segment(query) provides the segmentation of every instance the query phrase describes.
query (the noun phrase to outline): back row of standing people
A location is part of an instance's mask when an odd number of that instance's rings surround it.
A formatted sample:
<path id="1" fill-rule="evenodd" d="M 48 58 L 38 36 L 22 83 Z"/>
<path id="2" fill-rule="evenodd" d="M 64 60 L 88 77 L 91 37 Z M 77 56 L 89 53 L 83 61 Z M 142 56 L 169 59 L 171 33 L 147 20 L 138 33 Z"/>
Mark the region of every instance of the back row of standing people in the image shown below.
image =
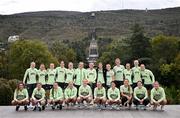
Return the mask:
<path id="1" fill-rule="evenodd" d="M 52 63 L 50 63 L 49 69 L 46 70 L 45 65 L 41 64 L 39 69 L 34 68 L 36 66 L 35 62 L 31 62 L 30 67 L 26 71 L 24 75 L 23 82 L 27 87 L 29 95 L 31 96 L 33 90 L 38 82 L 42 84 L 44 89 L 46 90 L 50 90 L 53 86 L 54 82 L 57 82 L 62 89 L 63 89 L 67 86 L 70 81 L 74 81 L 74 85 L 78 88 L 77 89 L 81 86 L 84 79 L 87 79 L 92 90 L 94 90 L 95 87 L 97 82 L 101 82 L 106 89 L 110 88 L 111 82 L 114 81 L 118 89 L 123 83 L 124 79 L 128 79 L 130 84 L 134 89 L 137 85 L 138 80 L 139 81 L 143 81 L 145 87 L 150 91 L 155 80 L 155 78 L 152 72 L 148 69 L 146 69 L 144 64 L 139 65 L 139 64 L 138 60 L 134 60 L 134 66 L 132 69 L 130 63 L 126 63 L 125 68 L 124 65 L 121 65 L 121 61 L 118 57 L 115 61 L 115 65 L 111 70 L 111 65 L 107 63 L 105 68 L 103 68 L 103 63 L 98 63 L 98 66 L 95 70 L 94 65 L 94 63 L 89 63 L 89 68 L 87 69 L 84 68 L 84 64 L 83 62 L 79 62 L 77 70 L 73 68 L 73 63 L 71 62 L 68 63 L 68 68 L 65 68 L 64 60 L 60 62 L 60 66 L 55 68 L 55 65 Z"/>

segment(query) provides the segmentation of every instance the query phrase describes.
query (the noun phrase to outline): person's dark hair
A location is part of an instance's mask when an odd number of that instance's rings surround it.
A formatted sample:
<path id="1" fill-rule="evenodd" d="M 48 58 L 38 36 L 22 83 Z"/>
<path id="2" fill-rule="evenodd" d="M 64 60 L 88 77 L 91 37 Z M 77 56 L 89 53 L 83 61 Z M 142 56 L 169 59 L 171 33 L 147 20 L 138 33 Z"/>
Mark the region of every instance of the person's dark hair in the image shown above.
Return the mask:
<path id="1" fill-rule="evenodd" d="M 54 87 L 52 87 L 52 95 L 54 99 Z M 54 84 L 59 84 L 56 82 L 54 82 Z"/>
<path id="2" fill-rule="evenodd" d="M 130 93 L 130 85 L 128 85 L 128 90 Z M 123 81 L 127 81 L 130 82 L 128 81 L 130 80 L 126 79 Z"/>
<path id="3" fill-rule="evenodd" d="M 22 85 L 23 85 L 24 88 L 24 83 L 22 82 L 20 82 L 17 84 L 16 91 L 19 91 L 19 86 Z"/>

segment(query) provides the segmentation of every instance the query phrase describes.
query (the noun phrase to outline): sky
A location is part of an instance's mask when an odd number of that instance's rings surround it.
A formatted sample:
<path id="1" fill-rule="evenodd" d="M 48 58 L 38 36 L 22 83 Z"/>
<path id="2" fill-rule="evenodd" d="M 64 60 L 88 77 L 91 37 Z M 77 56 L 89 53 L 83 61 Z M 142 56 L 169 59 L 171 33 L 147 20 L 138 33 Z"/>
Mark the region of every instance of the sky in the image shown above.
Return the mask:
<path id="1" fill-rule="evenodd" d="M 110 10 L 130 9 L 159 9 L 172 7 L 176 7 L 180 6 L 180 0 L 0 0 L 0 14 L 8 15 L 9 14 L 20 13 L 24 12 L 41 11 L 55 10 L 72 11 L 77 11 L 86 12 L 91 11 Z"/>

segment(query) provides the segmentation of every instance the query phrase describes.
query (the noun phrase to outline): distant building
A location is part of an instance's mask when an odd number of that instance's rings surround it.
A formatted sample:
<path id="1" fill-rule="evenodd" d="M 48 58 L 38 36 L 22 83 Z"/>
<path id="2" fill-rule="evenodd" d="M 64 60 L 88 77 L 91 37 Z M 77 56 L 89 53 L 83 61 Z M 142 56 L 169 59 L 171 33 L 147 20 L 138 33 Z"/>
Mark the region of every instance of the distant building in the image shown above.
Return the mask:
<path id="1" fill-rule="evenodd" d="M 92 39 L 90 43 L 89 50 L 88 58 L 87 59 L 89 63 L 96 63 L 97 60 L 99 56 L 98 49 L 98 45 L 96 40 L 94 36 L 92 34 Z"/>
<path id="2" fill-rule="evenodd" d="M 16 41 L 20 39 L 19 35 L 15 35 L 13 36 L 9 36 L 8 41 L 10 43 Z"/>

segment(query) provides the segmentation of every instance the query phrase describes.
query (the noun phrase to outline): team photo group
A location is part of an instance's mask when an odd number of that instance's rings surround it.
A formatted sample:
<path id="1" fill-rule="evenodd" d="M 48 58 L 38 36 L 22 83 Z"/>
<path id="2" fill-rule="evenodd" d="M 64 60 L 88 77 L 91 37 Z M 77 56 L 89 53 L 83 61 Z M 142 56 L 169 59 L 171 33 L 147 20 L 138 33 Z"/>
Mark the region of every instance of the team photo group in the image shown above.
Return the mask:
<path id="1" fill-rule="evenodd" d="M 89 67 L 85 70 L 83 61 L 78 63 L 78 68 L 74 69 L 72 61 L 68 63 L 67 67 L 65 66 L 64 61 L 59 62 L 61 66 L 55 67 L 54 63 L 50 63 L 47 69 L 44 64 L 40 64 L 39 70 L 36 67 L 35 61 L 30 63 L 30 67 L 26 71 L 22 82 L 18 83 L 17 87 L 15 90 L 13 100 L 11 104 L 16 106 L 16 110 L 17 112 L 22 105 L 25 111 L 31 109 L 40 111 L 50 107 L 52 110 L 59 109 L 78 109 L 83 108 L 83 109 L 91 107 L 91 108 L 96 109 L 103 110 L 101 109 L 111 110 L 109 109 L 121 110 L 121 108 L 130 110 L 134 105 L 136 110 L 141 109 L 145 110 L 148 108 L 153 110 L 157 110 L 158 106 L 162 111 L 167 101 L 164 89 L 160 87 L 159 82 L 155 80 L 153 73 L 148 69 L 146 69 L 145 64 L 139 64 L 139 60 L 134 60 L 133 65 L 129 63 L 122 65 L 120 59 L 116 57 L 115 62 L 115 66 L 113 67 L 109 64 L 97 63 L 96 68 L 94 63 L 89 63 Z"/>

